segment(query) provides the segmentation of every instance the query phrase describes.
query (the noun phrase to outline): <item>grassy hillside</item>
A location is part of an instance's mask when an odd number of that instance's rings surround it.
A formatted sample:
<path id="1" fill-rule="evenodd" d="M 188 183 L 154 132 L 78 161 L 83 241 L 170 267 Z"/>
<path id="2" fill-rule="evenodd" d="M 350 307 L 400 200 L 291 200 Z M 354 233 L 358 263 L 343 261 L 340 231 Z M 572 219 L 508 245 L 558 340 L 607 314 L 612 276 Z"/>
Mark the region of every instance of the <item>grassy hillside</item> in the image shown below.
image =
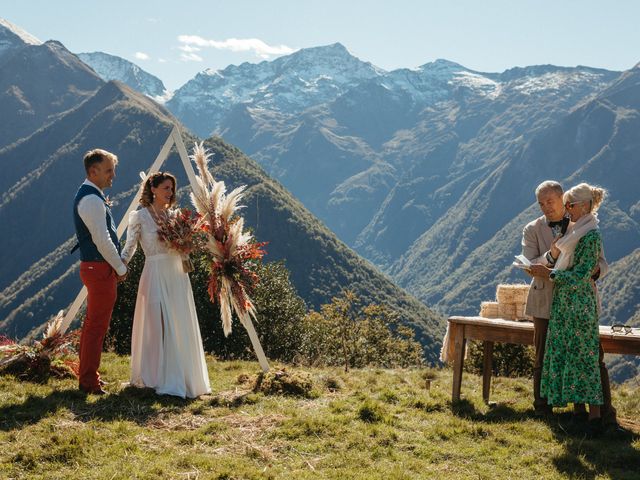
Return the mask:
<path id="1" fill-rule="evenodd" d="M 73 380 L 56 380 L 44 385 L 21 382 L 9 376 L 0 376 L 0 478 L 59 479 L 184 479 L 297 478 L 384 479 L 445 478 L 519 479 L 600 478 L 637 479 L 640 468 L 640 399 L 638 384 L 614 387 L 613 400 L 621 417 L 628 418 L 626 435 L 588 440 L 578 433 L 567 412 L 560 411 L 550 420 L 539 419 L 532 416 L 529 379 L 494 379 L 492 398 L 498 405 L 490 408 L 482 404 L 480 378 L 465 373 L 462 403 L 450 405 L 451 370 L 357 370 L 346 374 L 338 369 L 301 370 L 289 367 L 290 375 L 313 382 L 308 398 L 251 391 L 259 366 L 248 362 L 219 362 L 207 359 L 214 394 L 194 401 L 157 396 L 151 392 L 122 387 L 128 376 L 128 358 L 107 354 L 103 360 L 104 377 L 111 382 L 107 397 L 86 397 L 77 392 Z"/>

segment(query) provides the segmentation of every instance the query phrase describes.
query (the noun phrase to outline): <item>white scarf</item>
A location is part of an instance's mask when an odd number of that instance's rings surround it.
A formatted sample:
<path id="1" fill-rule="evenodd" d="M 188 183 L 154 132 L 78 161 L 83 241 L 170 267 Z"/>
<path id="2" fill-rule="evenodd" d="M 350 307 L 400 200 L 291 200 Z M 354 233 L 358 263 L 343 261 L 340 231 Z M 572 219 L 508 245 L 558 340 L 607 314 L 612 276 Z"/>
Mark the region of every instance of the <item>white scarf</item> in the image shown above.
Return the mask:
<path id="1" fill-rule="evenodd" d="M 588 213 L 579 218 L 573 225 L 571 225 L 565 235 L 558 240 L 556 244 L 561 253 L 556 263 L 554 268 L 558 270 L 566 270 L 572 267 L 574 263 L 574 254 L 575 248 L 579 240 L 590 231 L 597 230 L 599 221 L 596 214 Z"/>

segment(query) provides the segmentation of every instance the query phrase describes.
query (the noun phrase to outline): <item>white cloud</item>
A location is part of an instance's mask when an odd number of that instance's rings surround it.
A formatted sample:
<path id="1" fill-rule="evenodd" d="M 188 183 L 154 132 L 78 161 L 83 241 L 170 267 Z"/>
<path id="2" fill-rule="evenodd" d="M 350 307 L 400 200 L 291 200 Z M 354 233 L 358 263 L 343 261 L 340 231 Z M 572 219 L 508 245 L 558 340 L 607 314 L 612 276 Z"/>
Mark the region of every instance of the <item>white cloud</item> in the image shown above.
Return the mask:
<path id="1" fill-rule="evenodd" d="M 158 58 L 158 63 L 166 63 L 167 61 L 166 59 L 162 58 Z"/>
<path id="2" fill-rule="evenodd" d="M 202 62 L 203 58 L 198 55 L 194 53 L 181 53 L 180 56 L 181 60 L 186 62 L 191 61 Z"/>
<path id="3" fill-rule="evenodd" d="M 202 49 L 198 47 L 196 47 L 189 45 L 182 45 L 177 48 L 180 50 L 189 53 L 201 51 Z"/>
<path id="4" fill-rule="evenodd" d="M 134 55 L 135 58 L 139 60 L 149 60 L 149 58 L 150 58 L 148 54 L 141 52 L 136 52 Z"/>
<path id="5" fill-rule="evenodd" d="M 232 38 L 221 41 L 206 39 L 196 35 L 179 35 L 178 39 L 184 46 L 193 48 L 194 46 L 203 48 L 207 47 L 222 50 L 229 50 L 235 52 L 246 52 L 250 51 L 262 58 L 268 58 L 272 56 L 292 53 L 296 50 L 285 45 L 269 45 L 259 39 L 240 39 Z"/>

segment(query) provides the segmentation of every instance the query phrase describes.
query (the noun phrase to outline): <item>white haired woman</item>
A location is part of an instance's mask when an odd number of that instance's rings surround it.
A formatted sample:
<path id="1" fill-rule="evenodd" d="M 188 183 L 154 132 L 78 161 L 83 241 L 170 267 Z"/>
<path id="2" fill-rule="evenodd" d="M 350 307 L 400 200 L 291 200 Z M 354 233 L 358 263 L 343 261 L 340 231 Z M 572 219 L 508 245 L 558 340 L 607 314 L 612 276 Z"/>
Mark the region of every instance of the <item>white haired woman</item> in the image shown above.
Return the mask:
<path id="1" fill-rule="evenodd" d="M 599 362 L 599 329 L 597 292 L 592 277 L 598 266 L 602 243 L 596 212 L 604 199 L 605 189 L 582 183 L 565 192 L 563 200 L 573 223 L 565 235 L 556 242 L 560 254 L 553 270 L 541 265 L 532 265 L 532 273 L 536 276 L 548 277 L 555 282 L 541 383 L 541 394 L 552 406 L 564 406 L 568 403 L 589 403 L 589 416 L 588 431 L 594 435 L 602 430 L 600 405 L 604 404 Z"/>

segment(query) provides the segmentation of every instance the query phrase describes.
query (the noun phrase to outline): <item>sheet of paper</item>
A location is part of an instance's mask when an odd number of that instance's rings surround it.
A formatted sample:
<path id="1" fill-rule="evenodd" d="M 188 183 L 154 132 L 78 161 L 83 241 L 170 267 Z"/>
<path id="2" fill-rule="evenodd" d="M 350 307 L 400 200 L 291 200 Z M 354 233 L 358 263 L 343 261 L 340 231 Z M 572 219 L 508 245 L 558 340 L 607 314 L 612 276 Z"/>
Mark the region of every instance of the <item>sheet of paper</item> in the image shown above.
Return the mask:
<path id="1" fill-rule="evenodd" d="M 522 266 L 530 267 L 531 265 L 531 263 L 524 255 L 520 254 L 521 255 L 516 255 L 515 257 L 519 264 L 524 265 Z"/>

